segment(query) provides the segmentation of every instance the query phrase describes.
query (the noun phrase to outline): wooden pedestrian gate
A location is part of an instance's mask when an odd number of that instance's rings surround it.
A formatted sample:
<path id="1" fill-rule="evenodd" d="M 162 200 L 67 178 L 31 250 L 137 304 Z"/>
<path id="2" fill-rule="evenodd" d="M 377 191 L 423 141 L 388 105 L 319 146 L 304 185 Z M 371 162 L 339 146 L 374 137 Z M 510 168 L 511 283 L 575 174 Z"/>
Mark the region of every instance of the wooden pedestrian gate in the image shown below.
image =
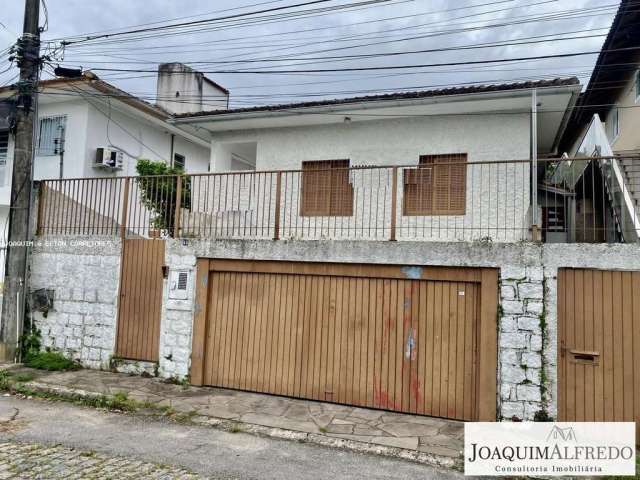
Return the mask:
<path id="1" fill-rule="evenodd" d="M 640 442 L 640 272 L 579 269 L 561 269 L 558 274 L 558 391 L 559 419 L 563 421 L 636 421 L 637 437 Z"/>
<path id="2" fill-rule="evenodd" d="M 158 239 L 124 239 L 123 243 L 116 345 L 116 355 L 121 358 L 154 362 L 158 361 L 159 351 L 160 323 L 163 280 L 162 267 L 164 265 L 165 241 Z"/>
<path id="3" fill-rule="evenodd" d="M 194 384 L 216 386 L 465 420 L 495 420 L 497 275 L 494 270 L 255 261 L 199 260 L 191 378 Z"/>

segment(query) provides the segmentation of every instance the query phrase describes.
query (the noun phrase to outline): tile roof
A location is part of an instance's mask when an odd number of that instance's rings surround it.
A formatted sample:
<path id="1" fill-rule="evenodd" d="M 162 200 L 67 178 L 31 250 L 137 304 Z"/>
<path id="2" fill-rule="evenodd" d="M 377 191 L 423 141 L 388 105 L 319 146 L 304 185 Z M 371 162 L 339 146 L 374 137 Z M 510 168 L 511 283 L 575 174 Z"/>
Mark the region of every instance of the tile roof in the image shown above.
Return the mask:
<path id="1" fill-rule="evenodd" d="M 344 105 L 367 102 L 380 101 L 388 101 L 408 99 L 415 99 L 453 95 L 481 93 L 549 87 L 579 85 L 578 77 L 568 77 L 545 80 L 540 80 L 510 83 L 477 85 L 428 90 L 384 94 L 325 100 L 301 102 L 295 103 L 236 108 L 234 109 L 205 111 L 175 115 L 174 118 L 187 118 L 205 116 L 215 116 L 248 112 L 260 112 L 284 110 L 309 107 L 315 107 L 337 105 Z"/>

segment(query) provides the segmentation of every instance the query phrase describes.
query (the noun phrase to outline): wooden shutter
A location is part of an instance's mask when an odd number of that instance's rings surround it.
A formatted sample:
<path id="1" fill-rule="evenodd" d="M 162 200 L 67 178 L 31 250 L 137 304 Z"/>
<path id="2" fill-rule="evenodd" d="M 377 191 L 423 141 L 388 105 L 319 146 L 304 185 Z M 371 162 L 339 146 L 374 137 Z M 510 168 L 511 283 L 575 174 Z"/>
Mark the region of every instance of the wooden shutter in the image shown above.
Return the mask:
<path id="1" fill-rule="evenodd" d="M 330 160 L 326 161 L 313 161 L 303 162 L 302 169 L 302 184 L 300 212 L 300 216 L 351 216 L 353 212 L 353 189 L 349 177 L 349 160 Z"/>
<path id="2" fill-rule="evenodd" d="M 467 154 L 446 154 L 444 155 L 426 155 L 420 156 L 418 169 L 404 169 L 404 193 L 403 210 L 405 216 L 434 215 L 465 215 L 466 203 L 466 164 Z"/>

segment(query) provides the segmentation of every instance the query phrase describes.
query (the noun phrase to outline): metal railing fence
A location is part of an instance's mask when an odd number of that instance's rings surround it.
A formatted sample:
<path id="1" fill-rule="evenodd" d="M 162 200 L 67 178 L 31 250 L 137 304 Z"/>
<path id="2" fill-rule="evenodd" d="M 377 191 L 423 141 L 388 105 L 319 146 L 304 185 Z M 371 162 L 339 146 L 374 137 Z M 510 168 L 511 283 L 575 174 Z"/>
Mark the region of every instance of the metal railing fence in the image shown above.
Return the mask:
<path id="1" fill-rule="evenodd" d="M 312 239 L 359 240 L 474 241 L 516 242 L 526 240 L 603 242 L 636 241 L 640 176 L 634 176 L 635 167 L 640 173 L 640 159 L 624 158 L 626 180 L 615 190 L 607 165 L 624 162 L 620 158 L 547 159 L 537 161 L 546 173 L 538 172 L 538 224 L 532 225 L 532 164 L 529 160 L 433 163 L 421 165 L 375 166 L 308 170 L 250 171 L 172 176 L 96 178 L 46 180 L 41 182 L 38 206 L 38 234 L 43 235 L 118 235 L 124 237 L 170 237 L 210 239 Z M 561 167 L 568 171 L 572 162 L 588 162 L 588 168 L 581 169 L 580 178 L 558 180 L 551 172 Z M 620 195 L 635 200 L 633 211 L 619 209 Z"/>

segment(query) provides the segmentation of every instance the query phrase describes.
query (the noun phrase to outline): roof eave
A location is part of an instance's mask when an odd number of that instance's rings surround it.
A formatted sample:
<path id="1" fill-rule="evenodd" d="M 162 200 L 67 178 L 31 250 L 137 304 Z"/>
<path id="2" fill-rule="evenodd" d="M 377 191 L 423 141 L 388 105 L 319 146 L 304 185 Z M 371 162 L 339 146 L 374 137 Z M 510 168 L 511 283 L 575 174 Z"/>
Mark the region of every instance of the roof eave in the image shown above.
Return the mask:
<path id="1" fill-rule="evenodd" d="M 261 110 L 237 112 L 227 112 L 212 113 L 208 115 L 198 114 L 190 116 L 173 117 L 168 121 L 175 124 L 216 122 L 236 120 L 258 119 L 279 116 L 286 116 L 303 115 L 307 113 L 319 114 L 324 113 L 349 112 L 355 110 L 367 110 L 383 108 L 392 108 L 400 106 L 416 106 L 465 101 L 472 99 L 484 99 L 518 97 L 529 95 L 533 89 L 539 92 L 564 91 L 571 91 L 573 97 L 578 95 L 582 88 L 581 84 L 568 84 L 529 88 L 497 90 L 492 91 L 454 94 L 438 96 L 427 96 L 419 98 L 411 98 L 388 100 L 367 100 L 351 103 L 347 102 L 338 104 L 320 105 L 301 107 L 271 109 L 267 107 Z"/>

